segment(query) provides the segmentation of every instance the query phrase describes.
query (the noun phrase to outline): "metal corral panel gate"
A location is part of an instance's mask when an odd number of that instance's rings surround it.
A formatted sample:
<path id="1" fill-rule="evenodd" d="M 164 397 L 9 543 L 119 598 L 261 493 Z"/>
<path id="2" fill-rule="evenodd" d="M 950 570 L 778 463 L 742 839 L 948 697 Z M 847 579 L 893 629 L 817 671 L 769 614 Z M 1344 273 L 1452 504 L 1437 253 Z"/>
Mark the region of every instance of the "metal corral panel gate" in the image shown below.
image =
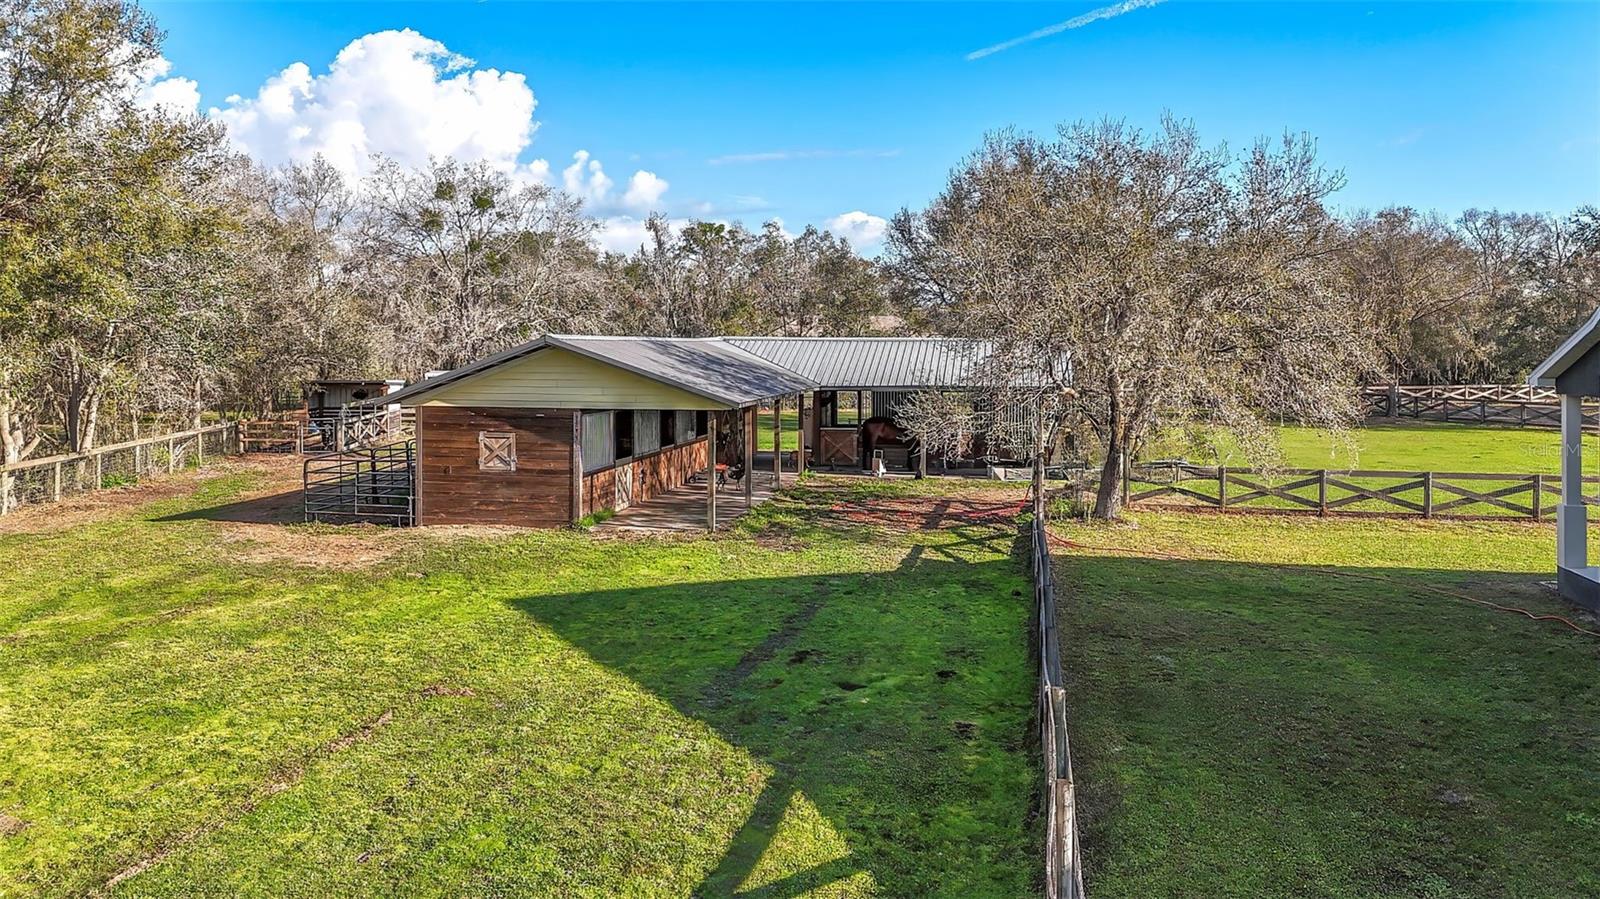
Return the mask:
<path id="1" fill-rule="evenodd" d="M 308 456 L 304 464 L 304 516 L 306 521 L 371 521 L 407 527 L 415 523 L 415 441 L 407 441 L 387 445 Z"/>

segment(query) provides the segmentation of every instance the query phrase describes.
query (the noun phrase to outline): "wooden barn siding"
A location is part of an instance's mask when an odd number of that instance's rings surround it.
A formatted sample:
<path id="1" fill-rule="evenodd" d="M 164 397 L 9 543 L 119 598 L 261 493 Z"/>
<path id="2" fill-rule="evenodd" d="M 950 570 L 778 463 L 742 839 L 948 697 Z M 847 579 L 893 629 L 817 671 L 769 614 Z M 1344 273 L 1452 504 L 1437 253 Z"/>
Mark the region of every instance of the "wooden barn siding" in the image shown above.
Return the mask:
<path id="1" fill-rule="evenodd" d="M 701 436 L 690 443 L 672 447 L 584 476 L 583 504 L 585 516 L 603 509 L 615 508 L 617 470 L 626 467 L 633 469 L 633 503 L 637 505 L 684 483 L 696 474 L 704 471 L 707 459 L 707 439 Z"/>
<path id="2" fill-rule="evenodd" d="M 572 506 L 572 457 L 573 411 L 553 409 L 469 408 L 427 405 L 417 408 L 417 478 L 418 520 L 420 524 L 497 524 L 543 527 L 565 526 L 574 520 Z M 478 470 L 478 433 L 484 431 L 512 431 L 516 436 L 516 472 Z"/>

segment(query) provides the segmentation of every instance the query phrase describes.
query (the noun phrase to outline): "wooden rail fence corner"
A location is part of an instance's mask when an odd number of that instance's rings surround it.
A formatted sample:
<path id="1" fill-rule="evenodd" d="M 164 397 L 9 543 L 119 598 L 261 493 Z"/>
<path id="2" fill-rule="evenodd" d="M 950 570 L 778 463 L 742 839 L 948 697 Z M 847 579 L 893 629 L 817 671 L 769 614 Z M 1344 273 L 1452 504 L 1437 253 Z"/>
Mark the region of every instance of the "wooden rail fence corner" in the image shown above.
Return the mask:
<path id="1" fill-rule="evenodd" d="M 1031 561 L 1040 671 L 1038 701 L 1039 726 L 1045 778 L 1043 801 L 1046 825 L 1045 868 L 1045 894 L 1048 899 L 1083 899 L 1084 893 L 1074 780 L 1067 729 L 1066 703 L 1055 595 L 1055 586 L 1046 521 L 1036 515 L 1031 524 Z"/>

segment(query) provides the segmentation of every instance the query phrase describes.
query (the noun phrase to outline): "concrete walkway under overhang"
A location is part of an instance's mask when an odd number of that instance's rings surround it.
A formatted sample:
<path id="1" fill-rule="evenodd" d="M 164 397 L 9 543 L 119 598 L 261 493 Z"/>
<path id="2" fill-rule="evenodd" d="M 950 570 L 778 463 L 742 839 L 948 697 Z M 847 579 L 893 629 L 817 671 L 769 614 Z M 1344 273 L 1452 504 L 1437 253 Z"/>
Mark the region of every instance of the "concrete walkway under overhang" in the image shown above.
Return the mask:
<path id="1" fill-rule="evenodd" d="M 595 532 L 672 533 L 705 531 L 707 524 L 707 489 L 703 475 L 698 475 L 692 481 L 643 502 L 634 504 L 594 527 Z M 717 527 L 723 528 L 751 509 L 771 499 L 774 494 L 774 476 L 772 470 L 757 470 L 753 477 L 753 501 L 747 506 L 743 484 L 730 481 L 717 490 Z M 791 486 L 797 476 L 791 472 L 784 472 L 782 485 Z"/>

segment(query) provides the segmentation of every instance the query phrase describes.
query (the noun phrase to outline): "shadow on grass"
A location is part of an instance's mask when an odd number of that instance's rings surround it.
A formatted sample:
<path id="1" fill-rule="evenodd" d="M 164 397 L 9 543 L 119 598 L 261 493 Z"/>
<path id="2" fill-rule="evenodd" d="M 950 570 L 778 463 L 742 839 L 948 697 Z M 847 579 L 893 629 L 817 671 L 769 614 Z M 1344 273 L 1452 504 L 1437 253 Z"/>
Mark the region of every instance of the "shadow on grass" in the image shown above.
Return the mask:
<path id="1" fill-rule="evenodd" d="M 1536 575 L 1488 571 L 1285 565 L 1100 555 L 1090 552 L 1058 558 L 1072 738 L 1091 894 L 1109 896 L 1232 895 L 1401 896 L 1600 895 L 1600 867 L 1591 855 L 1560 848 L 1592 842 L 1600 816 L 1600 639 L 1437 593 L 1437 587 L 1541 614 L 1575 616 Z"/>
<path id="2" fill-rule="evenodd" d="M 199 520 L 262 524 L 279 524 L 300 523 L 303 519 L 302 490 L 291 490 L 272 495 L 185 511 L 152 519 L 159 522 L 169 522 Z"/>
<path id="3" fill-rule="evenodd" d="M 847 894 L 1014 896 L 1030 891 L 1038 864 L 1031 814 L 1037 783 L 1027 747 L 1032 684 L 1027 648 L 1029 597 L 1015 533 L 987 526 L 956 526 L 914 543 L 898 569 L 891 571 L 674 585 L 521 599 L 514 604 L 604 665 L 619 671 L 773 768 L 752 809 L 695 895 L 789 897 L 836 883 Z M 740 892 L 769 849 L 796 797 L 808 800 L 847 847 L 840 856 L 815 860 Z M 871 885 L 849 881 L 865 874 Z"/>

